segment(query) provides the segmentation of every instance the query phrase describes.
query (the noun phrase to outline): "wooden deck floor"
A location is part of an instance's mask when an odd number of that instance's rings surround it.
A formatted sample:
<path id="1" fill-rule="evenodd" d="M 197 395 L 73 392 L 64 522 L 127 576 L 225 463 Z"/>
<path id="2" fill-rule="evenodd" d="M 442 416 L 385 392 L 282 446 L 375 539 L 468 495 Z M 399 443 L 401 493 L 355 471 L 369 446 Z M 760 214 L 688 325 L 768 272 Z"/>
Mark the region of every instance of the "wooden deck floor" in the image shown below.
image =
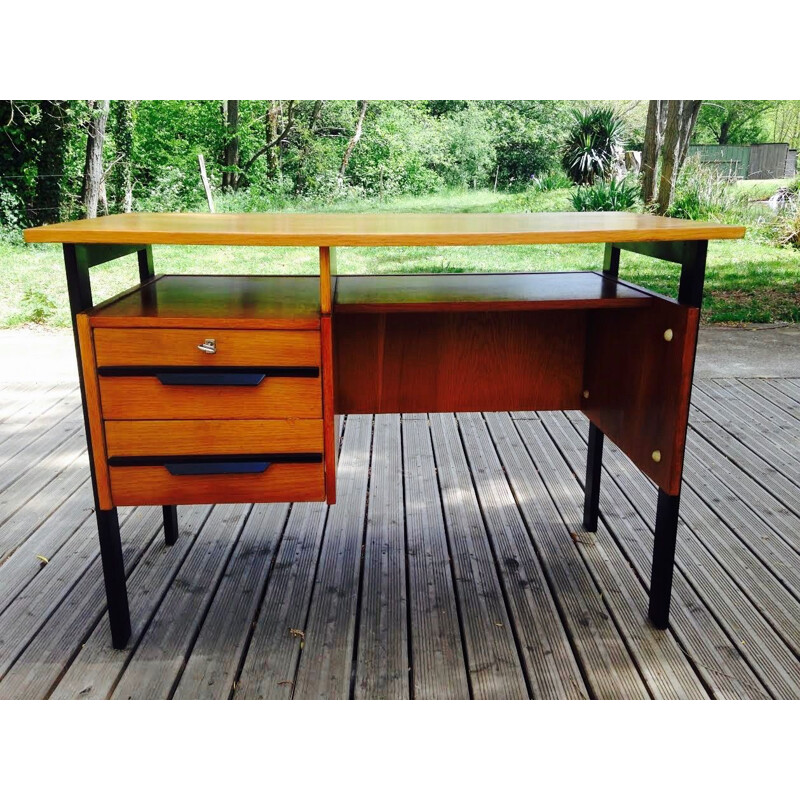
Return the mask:
<path id="1" fill-rule="evenodd" d="M 602 523 L 596 535 L 584 532 L 580 524 L 587 424 L 579 413 L 348 417 L 343 427 L 338 505 L 188 507 L 180 509 L 179 544 L 167 549 L 160 534 L 160 509 L 121 509 L 122 533 L 133 624 L 132 644 L 124 653 L 111 650 L 77 389 L 74 385 L 9 384 L 0 391 L 0 698 L 800 698 L 800 379 L 700 381 L 695 387 L 670 631 L 658 633 L 645 621 L 656 491 L 613 446 L 607 447 L 601 499 Z"/>

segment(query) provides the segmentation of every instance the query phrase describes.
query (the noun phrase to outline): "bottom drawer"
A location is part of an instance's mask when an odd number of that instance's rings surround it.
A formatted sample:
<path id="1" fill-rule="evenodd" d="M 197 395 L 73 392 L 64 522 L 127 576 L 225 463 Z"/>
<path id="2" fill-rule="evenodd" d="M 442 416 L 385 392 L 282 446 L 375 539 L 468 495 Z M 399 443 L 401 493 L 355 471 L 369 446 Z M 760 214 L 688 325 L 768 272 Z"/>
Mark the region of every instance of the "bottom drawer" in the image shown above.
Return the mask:
<path id="1" fill-rule="evenodd" d="M 228 461 L 223 463 L 202 463 L 195 459 L 154 466 L 110 466 L 109 471 L 113 503 L 118 506 L 261 502 L 288 502 L 321 501 L 325 499 L 323 463 L 261 463 Z"/>

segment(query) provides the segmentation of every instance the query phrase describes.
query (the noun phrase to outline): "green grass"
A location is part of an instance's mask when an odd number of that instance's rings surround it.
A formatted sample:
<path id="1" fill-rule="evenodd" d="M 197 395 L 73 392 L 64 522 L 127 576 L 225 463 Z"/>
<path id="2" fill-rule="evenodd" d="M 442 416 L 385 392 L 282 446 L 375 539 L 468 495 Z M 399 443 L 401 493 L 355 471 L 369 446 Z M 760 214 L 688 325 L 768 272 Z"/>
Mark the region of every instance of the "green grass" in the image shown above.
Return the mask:
<path id="1" fill-rule="evenodd" d="M 710 243 L 703 319 L 708 322 L 738 323 L 749 322 L 800 321 L 800 250 L 773 246 L 758 240 L 712 242 Z M 338 252 L 340 273 L 398 273 L 549 271 L 597 269 L 602 265 L 603 245 L 540 246 L 511 247 L 343 248 Z M 0 325 L 5 327 L 33 323 L 62 327 L 70 325 L 61 248 L 54 245 L 26 245 L 0 240 Z M 317 269 L 317 250 L 308 248 L 282 248 L 155 246 L 156 272 L 171 273 L 245 274 L 250 273 L 313 274 Z M 570 189 L 513 196 L 489 191 L 452 192 L 423 197 L 399 198 L 384 202 L 362 200 L 342 202 L 320 207 L 306 201 L 297 205 L 297 211 L 372 211 L 450 213 L 483 212 L 558 211 L 570 210 Z M 623 253 L 621 274 L 627 279 L 663 293 L 675 295 L 679 270 L 666 264 L 629 253 Z M 133 256 L 92 269 L 93 290 L 97 299 L 106 298 L 132 285 L 137 270 Z"/>

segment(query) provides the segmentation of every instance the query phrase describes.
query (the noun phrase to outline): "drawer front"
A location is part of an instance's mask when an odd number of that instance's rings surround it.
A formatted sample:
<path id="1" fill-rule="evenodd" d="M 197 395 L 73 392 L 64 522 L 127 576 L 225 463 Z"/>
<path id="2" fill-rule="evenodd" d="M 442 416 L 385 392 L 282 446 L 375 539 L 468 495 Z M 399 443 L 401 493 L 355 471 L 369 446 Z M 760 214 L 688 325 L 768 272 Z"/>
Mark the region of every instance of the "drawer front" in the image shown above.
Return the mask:
<path id="1" fill-rule="evenodd" d="M 107 421 L 105 425 L 106 444 L 108 457 L 209 455 L 275 453 L 323 453 L 323 420 L 286 419 L 282 420 L 245 420 L 204 421 L 196 420 Z"/>
<path id="2" fill-rule="evenodd" d="M 257 502 L 292 502 L 321 501 L 325 498 L 323 463 L 273 463 L 262 472 L 222 474 L 174 474 L 165 466 L 110 467 L 111 494 L 115 505 L 158 505 Z M 179 472 L 178 465 L 172 464 L 172 471 Z"/>
<path id="3" fill-rule="evenodd" d="M 256 386 L 198 386 L 164 385 L 156 376 L 116 377 L 101 377 L 99 381 L 103 417 L 108 420 L 143 419 L 241 419 L 300 418 L 317 419 L 322 417 L 321 378 L 267 377 Z"/>
<path id="4" fill-rule="evenodd" d="M 95 328 L 94 341 L 98 366 L 185 366 L 208 367 L 236 366 L 241 367 L 276 366 L 287 367 L 318 367 L 320 363 L 320 340 L 318 331 L 256 331 L 200 329 Z M 216 353 L 207 353 L 197 348 L 208 339 L 215 340 Z"/>

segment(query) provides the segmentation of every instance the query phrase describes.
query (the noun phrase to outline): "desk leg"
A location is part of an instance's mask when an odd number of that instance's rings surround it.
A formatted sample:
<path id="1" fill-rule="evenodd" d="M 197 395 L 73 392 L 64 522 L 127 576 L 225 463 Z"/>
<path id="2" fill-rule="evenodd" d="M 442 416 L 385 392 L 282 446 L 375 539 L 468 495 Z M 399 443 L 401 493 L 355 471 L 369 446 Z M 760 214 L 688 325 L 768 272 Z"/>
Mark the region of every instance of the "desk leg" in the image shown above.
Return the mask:
<path id="1" fill-rule="evenodd" d="M 131 630 L 124 564 L 121 543 L 117 510 L 115 508 L 108 511 L 97 510 L 97 520 L 110 626 L 113 646 L 117 649 L 124 649 L 129 639 Z"/>
<path id="2" fill-rule="evenodd" d="M 604 434 L 595 424 L 590 422 L 588 441 L 588 452 L 586 472 L 584 510 L 583 523 L 587 531 L 596 531 L 598 523 L 600 484 L 601 480 Z"/>
<path id="3" fill-rule="evenodd" d="M 165 542 L 167 546 L 173 545 L 177 542 L 178 534 L 177 510 L 176 506 L 162 506 L 163 512 Z M 144 283 L 150 280 L 155 276 L 152 249 L 151 245 L 139 250 L 137 254 L 140 282 Z"/>
<path id="4" fill-rule="evenodd" d="M 165 542 L 167 546 L 171 546 L 176 543 L 179 535 L 179 531 L 177 515 L 177 507 L 174 505 L 162 506 L 163 514 L 164 530 Z"/>
<path id="5" fill-rule="evenodd" d="M 663 630 L 668 627 L 671 592 L 673 576 L 679 511 L 680 495 L 670 495 L 659 488 L 658 496 L 649 604 L 649 617 L 655 627 Z"/>

